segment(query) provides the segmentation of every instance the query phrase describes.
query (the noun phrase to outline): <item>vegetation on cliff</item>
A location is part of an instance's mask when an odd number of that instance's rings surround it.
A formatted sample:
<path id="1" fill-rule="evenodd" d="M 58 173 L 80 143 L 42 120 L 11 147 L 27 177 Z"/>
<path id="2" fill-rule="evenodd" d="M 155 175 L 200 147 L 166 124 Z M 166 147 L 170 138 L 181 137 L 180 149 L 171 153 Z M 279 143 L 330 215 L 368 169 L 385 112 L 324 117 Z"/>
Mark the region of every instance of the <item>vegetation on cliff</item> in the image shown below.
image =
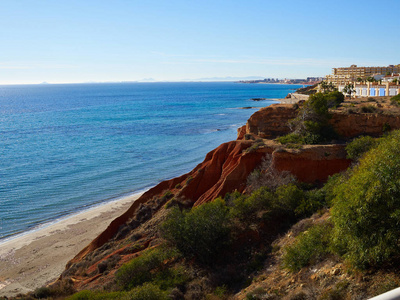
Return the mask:
<path id="1" fill-rule="evenodd" d="M 166 183 L 145 203 L 141 203 L 134 212 L 108 241 L 85 255 L 83 259 L 70 265 L 63 275 L 63 281 L 73 285 L 73 279 L 80 283 L 79 290 L 90 288 L 73 295 L 71 299 L 225 299 L 235 297 L 241 299 L 345 299 L 355 295 L 362 299 L 395 287 L 400 283 L 396 263 L 400 258 L 400 231 L 398 227 L 400 220 L 400 174 L 397 170 L 400 163 L 400 132 L 393 132 L 381 138 L 362 136 L 346 142 L 347 157 L 353 161 L 352 167 L 344 173 L 332 175 L 326 183 L 305 184 L 296 180 L 292 174 L 275 170 L 277 154 L 296 153 L 300 150 L 283 150 L 281 145 L 264 159 L 268 142 L 252 133 L 250 139 L 238 141 L 208 155 L 209 161 L 189 174 Z M 316 93 L 305 103 L 292 110 L 298 115 L 291 123 L 293 132 L 278 139 L 281 143 L 311 144 L 327 142 L 336 137 L 331 125 L 331 109 L 341 105 L 344 98 L 342 93 L 334 92 Z M 197 201 L 203 194 L 199 185 L 207 185 L 207 191 L 214 187 L 206 181 L 211 177 L 216 182 L 224 182 L 212 193 L 214 201 Z M 332 156 L 328 147 L 321 153 L 320 166 Z M 48 289 L 47 298 L 62 294 Z M 190 193 L 196 193 L 197 199 L 188 198 Z M 251 173 L 245 181 L 241 175 Z M 245 193 L 233 191 L 235 186 Z M 46 290 L 42 290 L 41 296 L 46 297 Z M 228 183 L 231 190 L 223 189 Z M 349 162 L 344 152 L 343 159 Z M 232 172 L 241 162 L 240 168 Z"/>
<path id="2" fill-rule="evenodd" d="M 328 109 L 336 107 L 344 101 L 344 97 L 342 93 L 335 91 L 327 93 L 317 93 L 310 96 L 308 101 L 305 102 L 299 110 L 296 118 L 290 121 L 289 125 L 291 129 L 291 133 L 287 135 L 277 138 L 278 141 L 283 144 L 316 144 L 329 141 L 337 137 L 337 136 L 331 124 L 329 124 L 329 119 L 332 117 Z"/>

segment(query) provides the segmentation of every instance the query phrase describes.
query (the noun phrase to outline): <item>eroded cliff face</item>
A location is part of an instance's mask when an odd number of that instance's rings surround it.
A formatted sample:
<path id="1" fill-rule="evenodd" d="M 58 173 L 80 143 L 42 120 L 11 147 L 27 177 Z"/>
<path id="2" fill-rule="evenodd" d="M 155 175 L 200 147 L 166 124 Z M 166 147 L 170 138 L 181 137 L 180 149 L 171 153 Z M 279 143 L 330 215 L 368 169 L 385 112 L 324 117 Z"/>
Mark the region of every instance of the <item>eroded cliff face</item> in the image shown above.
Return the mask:
<path id="1" fill-rule="evenodd" d="M 373 113 L 364 113 L 359 111 L 350 113 L 342 110 L 332 110 L 332 117 L 329 121 L 340 137 L 347 138 L 352 138 L 362 135 L 381 136 L 384 132 L 385 128 L 396 129 L 400 129 L 400 117 L 397 112 L 390 111 L 390 107 L 386 107 L 379 112 Z M 287 121 L 295 118 L 298 112 L 299 105 L 287 104 L 274 104 L 270 106 L 259 110 L 250 117 L 246 125 L 245 129 L 241 127 L 238 133 L 238 139 L 243 139 L 246 134 L 252 134 L 263 138 L 274 139 L 280 136 L 288 134 L 291 131 Z"/>
<path id="2" fill-rule="evenodd" d="M 261 110 L 253 114 L 246 125 L 238 130 L 238 140 L 225 143 L 206 155 L 205 160 L 188 173 L 173 179 L 162 182 L 145 193 L 131 205 L 128 211 L 113 221 L 105 231 L 94 240 L 69 263 L 61 278 L 71 278 L 78 290 L 86 288 L 96 288 L 110 282 L 116 270 L 123 264 L 149 247 L 154 247 L 160 243 L 157 226 L 165 219 L 167 202 L 175 201 L 187 208 L 208 202 L 235 190 L 241 192 L 245 190 L 247 178 L 251 172 L 259 166 L 266 155 L 271 157 L 272 166 L 277 170 L 290 172 L 300 181 L 310 183 L 325 182 L 329 176 L 346 169 L 350 166 L 351 161 L 346 159 L 345 144 L 313 145 L 302 146 L 301 149 L 288 149 L 271 139 L 289 132 L 288 121 L 296 116 L 298 107 L 294 105 L 275 104 Z M 331 121 L 338 133 L 347 138 L 363 134 L 380 135 L 384 124 L 388 124 L 392 129 L 400 127 L 400 120 L 398 116 L 366 114 L 346 114 L 342 112 L 335 112 Z M 114 261 L 110 272 L 100 272 L 99 263 Z"/>
<path id="3" fill-rule="evenodd" d="M 205 160 L 190 172 L 179 177 L 162 182 L 142 195 L 139 199 L 134 202 L 128 211 L 113 221 L 108 228 L 85 248 L 71 261 L 70 265 L 76 263 L 91 252 L 97 249 L 117 236 L 126 223 L 131 223 L 137 212 L 155 199 L 159 201 L 158 205 L 151 204 L 151 212 L 144 221 L 150 219 L 152 215 L 170 199 L 163 196 L 169 191 L 174 198 L 183 200 L 191 206 L 196 206 L 213 200 L 235 190 L 243 192 L 246 187 L 246 180 L 250 173 L 258 166 L 267 154 L 271 155 L 274 168 L 279 171 L 287 171 L 293 174 L 298 180 L 309 183 L 324 182 L 331 175 L 346 169 L 350 165 L 351 161 L 347 159 L 344 145 L 319 145 L 307 146 L 302 149 L 283 149 L 281 145 L 272 141 L 267 141 L 255 150 L 248 150 L 256 142 L 242 140 L 225 143 L 207 154 Z"/>
<path id="4" fill-rule="evenodd" d="M 246 134 L 253 134 L 262 138 L 273 139 L 279 136 L 284 135 L 290 132 L 290 129 L 288 125 L 288 121 L 295 118 L 297 114 L 298 105 L 284 104 L 273 104 L 269 106 L 264 108 L 263 108 L 256 112 L 251 116 L 247 122 L 246 127 Z"/>
<path id="5" fill-rule="evenodd" d="M 340 136 L 349 138 L 354 137 L 361 135 L 368 135 L 377 137 L 383 135 L 385 127 L 389 126 L 390 129 L 400 129 L 400 116 L 396 115 L 385 114 L 375 113 L 362 113 L 352 114 L 341 112 L 337 112 L 332 115 L 330 122 L 336 131 Z"/>
<path id="6" fill-rule="evenodd" d="M 77 262 L 89 253 L 105 244 L 117 234 L 122 226 L 130 221 L 135 215 L 139 208 L 149 203 L 154 199 L 162 199 L 166 192 L 170 191 L 176 199 L 182 199 L 192 205 L 198 205 L 212 200 L 234 190 L 243 191 L 246 185 L 246 178 L 260 162 L 264 154 L 261 152 L 246 152 L 244 151 L 252 145 L 253 141 L 232 141 L 221 145 L 217 148 L 207 154 L 203 162 L 194 168 L 191 172 L 176 178 L 162 182 L 143 194 L 139 199 L 134 202 L 128 211 L 113 221 L 104 232 L 95 239 L 74 258 L 71 263 Z M 156 209 L 159 209 L 169 198 L 165 197 Z M 151 209 L 154 210 L 154 204 Z"/>

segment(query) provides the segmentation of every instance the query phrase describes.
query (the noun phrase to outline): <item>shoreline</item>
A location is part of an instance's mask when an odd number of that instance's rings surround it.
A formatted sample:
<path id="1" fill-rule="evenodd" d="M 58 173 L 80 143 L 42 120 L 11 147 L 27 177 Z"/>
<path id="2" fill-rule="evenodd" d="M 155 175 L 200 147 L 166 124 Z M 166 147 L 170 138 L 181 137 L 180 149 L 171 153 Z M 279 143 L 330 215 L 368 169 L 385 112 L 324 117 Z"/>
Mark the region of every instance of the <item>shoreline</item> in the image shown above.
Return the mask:
<path id="1" fill-rule="evenodd" d="M 64 270 L 67 263 L 71 259 L 103 231 L 107 228 L 111 221 L 125 212 L 144 192 L 142 192 L 121 197 L 116 199 L 87 209 L 72 215 L 62 218 L 42 227 L 6 239 L 0 243 L 0 296 L 14 296 L 20 293 L 26 293 L 51 282 L 58 278 Z"/>

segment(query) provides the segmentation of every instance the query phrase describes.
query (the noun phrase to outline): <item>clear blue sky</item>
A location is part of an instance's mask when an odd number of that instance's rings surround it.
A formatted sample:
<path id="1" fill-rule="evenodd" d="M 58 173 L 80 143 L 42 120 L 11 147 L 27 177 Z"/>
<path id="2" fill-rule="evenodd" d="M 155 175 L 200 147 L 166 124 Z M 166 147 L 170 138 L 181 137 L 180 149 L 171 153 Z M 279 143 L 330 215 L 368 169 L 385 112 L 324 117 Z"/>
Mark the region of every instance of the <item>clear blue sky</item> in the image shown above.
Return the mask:
<path id="1" fill-rule="evenodd" d="M 50 82 L 131 81 L 153 78 L 157 80 L 177 80 L 232 76 L 237 77 L 253 76 L 287 78 L 322 76 L 331 73 L 331 68 L 353 64 L 370 66 L 400 64 L 400 1 L 360 1 L 344 0 L 334 1 L 202 0 L 198 1 L 182 0 L 111 0 L 107 1 L 75 0 L 62 1 L 46 0 L 1 0 L 0 5 L 0 84 Z"/>

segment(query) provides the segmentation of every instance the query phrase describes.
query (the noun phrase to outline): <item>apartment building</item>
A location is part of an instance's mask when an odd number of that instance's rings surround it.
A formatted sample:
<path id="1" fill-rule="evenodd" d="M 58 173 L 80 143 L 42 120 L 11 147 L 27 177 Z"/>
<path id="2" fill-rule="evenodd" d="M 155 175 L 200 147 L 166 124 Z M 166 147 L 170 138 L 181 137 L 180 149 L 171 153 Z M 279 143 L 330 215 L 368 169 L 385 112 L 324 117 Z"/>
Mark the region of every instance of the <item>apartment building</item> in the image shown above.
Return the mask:
<path id="1" fill-rule="evenodd" d="M 396 65 L 390 65 L 386 67 L 359 67 L 356 65 L 351 65 L 350 67 L 334 68 L 332 74 L 326 76 L 326 81 L 329 83 L 333 83 L 335 86 L 344 85 L 348 83 L 356 81 L 358 77 L 359 78 L 365 79 L 368 77 L 372 77 L 375 75 L 385 75 L 388 73 L 392 74 L 393 73 L 400 73 L 400 64 Z"/>

